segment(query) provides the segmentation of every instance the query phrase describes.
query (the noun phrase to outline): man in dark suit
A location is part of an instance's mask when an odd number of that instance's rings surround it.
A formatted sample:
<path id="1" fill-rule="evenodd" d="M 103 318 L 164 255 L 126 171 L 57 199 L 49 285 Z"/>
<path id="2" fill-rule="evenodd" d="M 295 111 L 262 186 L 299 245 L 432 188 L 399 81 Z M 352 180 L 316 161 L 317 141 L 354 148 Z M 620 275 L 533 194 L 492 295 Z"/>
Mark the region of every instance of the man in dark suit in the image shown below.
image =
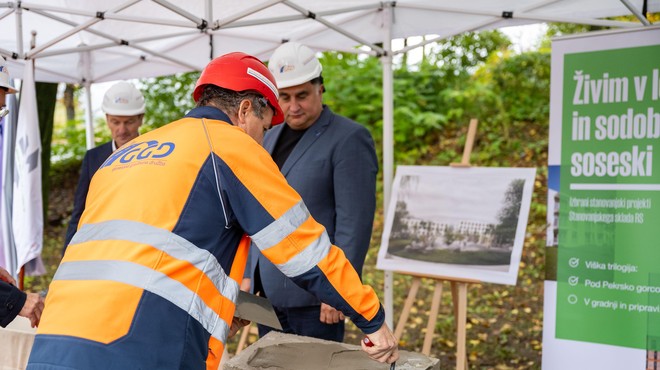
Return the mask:
<path id="1" fill-rule="evenodd" d="M 312 50 L 296 42 L 288 42 L 276 49 L 269 62 L 269 68 L 277 81 L 279 92 L 279 102 L 285 114 L 285 124 L 275 127 L 266 133 L 263 146 L 270 153 L 289 183 L 302 197 L 312 216 L 326 228 L 331 242 L 340 246 L 357 272 L 361 273 L 371 236 L 376 202 L 376 182 L 378 163 L 373 140 L 367 129 L 358 123 L 334 113 L 322 103 L 323 86 L 322 67 Z M 285 332 L 342 342 L 344 334 L 344 317 L 341 312 L 321 302 L 286 278 L 271 262 L 267 260 L 253 246 L 246 276 L 251 279 L 253 291 L 265 294 L 274 306 Z M 265 335 L 271 328 L 259 325 L 260 336 Z"/>
<path id="2" fill-rule="evenodd" d="M 87 151 L 83 159 L 78 183 L 74 199 L 74 206 L 65 237 L 64 252 L 70 242 L 77 229 L 80 218 L 85 208 L 85 203 L 90 183 L 93 175 L 113 151 L 139 135 L 138 130 L 142 123 L 145 110 L 145 103 L 143 95 L 133 84 L 121 81 L 109 88 L 104 96 L 102 109 L 106 115 L 106 121 L 111 133 L 112 140 Z"/>

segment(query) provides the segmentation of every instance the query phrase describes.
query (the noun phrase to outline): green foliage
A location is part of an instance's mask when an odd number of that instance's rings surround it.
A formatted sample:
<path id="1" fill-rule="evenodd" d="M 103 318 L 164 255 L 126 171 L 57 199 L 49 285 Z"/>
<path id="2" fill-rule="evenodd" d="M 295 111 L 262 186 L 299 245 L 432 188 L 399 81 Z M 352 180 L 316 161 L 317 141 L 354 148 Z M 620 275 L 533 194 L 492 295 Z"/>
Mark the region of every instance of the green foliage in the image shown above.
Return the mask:
<path id="1" fill-rule="evenodd" d="M 473 70 L 473 68 L 478 66 L 487 60 L 493 52 L 506 50 L 512 43 L 503 33 L 495 29 L 494 31 L 470 32 L 448 38 L 445 42 L 439 43 L 432 47 L 427 58 L 424 59 L 422 65 L 429 64 L 439 69 L 446 83 L 461 82 L 460 77 L 467 77 Z M 452 81 L 455 77 L 456 81 Z"/>
<path id="2" fill-rule="evenodd" d="M 405 164 L 412 164 L 420 159 L 429 159 L 446 132 L 454 132 L 456 123 L 470 117 L 470 112 L 480 112 L 480 107 L 492 105 L 497 96 L 489 91 L 490 86 L 470 86 L 471 72 L 483 65 L 491 55 L 504 52 L 511 43 L 500 31 L 486 31 L 453 37 L 442 43 L 428 49 L 428 53 L 417 66 L 401 65 L 394 71 L 394 122 L 395 162 Z M 345 53 L 328 52 L 320 59 L 324 69 L 326 91 L 323 101 L 337 112 L 367 126 L 378 143 L 382 142 L 382 67 L 377 59 Z M 452 158 L 454 153 L 449 153 Z"/>
<path id="3" fill-rule="evenodd" d="M 55 163 L 58 162 L 73 159 L 82 159 L 87 150 L 86 145 L 86 136 L 85 123 L 83 118 L 78 118 L 66 122 L 60 127 L 55 127 L 53 136 L 51 161 Z M 94 121 L 95 144 L 99 145 L 111 140 L 111 135 L 104 118 L 99 118 Z"/>
<path id="4" fill-rule="evenodd" d="M 380 62 L 375 58 L 370 58 L 347 53 L 326 52 L 320 59 L 323 69 L 324 83 L 326 90 L 323 97 L 324 103 L 330 106 L 336 113 L 347 116 L 367 126 L 375 137 L 383 137 L 379 125 L 382 125 L 382 81 L 382 68 Z"/>
<path id="5" fill-rule="evenodd" d="M 141 132 L 148 131 L 154 129 L 181 118 L 194 106 L 192 95 L 196 82 L 199 76 L 199 72 L 189 72 L 169 76 L 146 79 L 141 82 L 141 90 L 145 97 L 146 105 L 146 110 L 144 122 Z"/>
<path id="6" fill-rule="evenodd" d="M 578 24 L 562 23 L 549 23 L 545 37 L 541 45 L 542 49 L 550 49 L 551 38 L 567 35 L 612 29 L 610 27 Z M 632 15 L 627 15 L 623 16 L 619 16 L 608 18 L 612 20 L 627 22 L 640 23 L 636 16 Z M 650 23 L 655 24 L 660 21 L 660 12 L 648 13 L 645 16 Z"/>
<path id="7" fill-rule="evenodd" d="M 73 158 L 81 158 L 84 156 L 86 149 L 86 135 L 84 125 L 84 121 L 77 119 L 75 120 L 67 121 L 62 128 L 55 128 L 54 139 L 52 145 L 52 153 L 51 160 L 56 163 L 65 160 Z"/>
<path id="8" fill-rule="evenodd" d="M 493 88 L 492 92 L 501 98 L 501 106 L 508 108 L 506 114 L 509 121 L 544 121 L 548 119 L 549 107 L 547 103 L 549 98 L 550 64 L 550 53 L 529 52 L 502 59 L 497 63 L 490 73 L 492 80 Z"/>

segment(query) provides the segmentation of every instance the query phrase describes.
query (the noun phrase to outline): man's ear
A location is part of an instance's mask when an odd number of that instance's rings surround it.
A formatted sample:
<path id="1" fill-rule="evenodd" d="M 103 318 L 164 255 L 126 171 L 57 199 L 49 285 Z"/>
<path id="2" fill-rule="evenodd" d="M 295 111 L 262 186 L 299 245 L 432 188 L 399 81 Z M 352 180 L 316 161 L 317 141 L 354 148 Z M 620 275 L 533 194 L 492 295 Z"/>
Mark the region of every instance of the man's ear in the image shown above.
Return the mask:
<path id="1" fill-rule="evenodd" d="M 241 121 L 245 121 L 246 118 L 249 112 L 252 108 L 252 106 L 251 108 L 252 102 L 248 99 L 244 99 L 239 103 L 239 108 L 237 114 L 240 122 Z"/>
<path id="2" fill-rule="evenodd" d="M 236 115 L 237 123 L 238 128 L 239 127 L 245 129 L 246 121 L 246 119 L 252 104 L 250 100 L 249 99 L 245 99 L 240 102 Z"/>

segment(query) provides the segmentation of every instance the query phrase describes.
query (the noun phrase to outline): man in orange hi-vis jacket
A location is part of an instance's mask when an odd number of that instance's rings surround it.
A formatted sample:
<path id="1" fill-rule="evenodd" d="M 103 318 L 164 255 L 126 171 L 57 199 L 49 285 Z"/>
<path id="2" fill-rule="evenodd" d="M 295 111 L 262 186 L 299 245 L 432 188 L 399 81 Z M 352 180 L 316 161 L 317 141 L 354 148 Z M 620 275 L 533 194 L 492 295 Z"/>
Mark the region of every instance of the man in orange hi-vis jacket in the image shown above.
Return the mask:
<path id="1" fill-rule="evenodd" d="M 283 120 L 273 76 L 258 59 L 242 53 L 230 53 L 215 59 L 202 72 L 193 94 L 198 106 L 183 118 L 132 140 L 108 158 L 92 179 L 85 209 L 76 232 L 51 283 L 27 369 L 217 369 L 226 340 L 245 324 L 232 316 L 248 253 L 250 237 L 263 254 L 295 282 L 345 314 L 366 334 L 374 346 L 361 346 L 374 361 L 393 363 L 398 357 L 397 341 L 384 322 L 384 312 L 373 289 L 364 285 L 340 249 L 330 243 L 324 228 L 311 217 L 300 197 L 287 183 L 268 153 L 260 145 L 264 131 Z"/>

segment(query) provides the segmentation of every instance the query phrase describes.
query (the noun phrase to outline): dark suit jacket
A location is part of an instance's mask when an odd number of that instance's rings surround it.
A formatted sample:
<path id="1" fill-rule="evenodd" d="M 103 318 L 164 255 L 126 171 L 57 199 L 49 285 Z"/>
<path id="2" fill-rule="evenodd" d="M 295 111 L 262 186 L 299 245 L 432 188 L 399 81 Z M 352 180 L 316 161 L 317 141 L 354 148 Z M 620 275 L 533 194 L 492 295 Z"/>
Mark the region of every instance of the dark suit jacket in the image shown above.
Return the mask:
<path id="1" fill-rule="evenodd" d="M 112 141 L 91 149 L 87 151 L 83 159 L 79 179 L 74 198 L 74 205 L 70 221 L 66 233 L 64 245 L 64 252 L 78 228 L 78 224 L 85 207 L 86 199 L 92 177 L 104 162 L 112 153 Z"/>
<path id="2" fill-rule="evenodd" d="M 341 248 L 356 270 L 361 273 L 363 265 L 370 241 L 376 203 L 376 180 L 378 169 L 378 162 L 372 137 L 366 128 L 344 117 L 335 114 L 325 105 L 321 116 L 304 134 L 283 165 L 281 170 L 289 183 L 301 196 L 314 219 L 324 225 L 333 244 Z M 297 307 L 319 305 L 320 301 L 287 278 L 253 246 L 251 252 L 246 276 L 252 277 L 258 259 L 262 284 L 267 296 L 274 306 L 283 307 Z M 271 154 L 282 130 L 283 125 L 279 125 L 268 131 L 264 139 L 264 147 Z"/>
<path id="3" fill-rule="evenodd" d="M 26 301 L 27 295 L 16 287 L 3 281 L 0 281 L 0 326 L 5 327 L 14 320 L 23 307 Z"/>

